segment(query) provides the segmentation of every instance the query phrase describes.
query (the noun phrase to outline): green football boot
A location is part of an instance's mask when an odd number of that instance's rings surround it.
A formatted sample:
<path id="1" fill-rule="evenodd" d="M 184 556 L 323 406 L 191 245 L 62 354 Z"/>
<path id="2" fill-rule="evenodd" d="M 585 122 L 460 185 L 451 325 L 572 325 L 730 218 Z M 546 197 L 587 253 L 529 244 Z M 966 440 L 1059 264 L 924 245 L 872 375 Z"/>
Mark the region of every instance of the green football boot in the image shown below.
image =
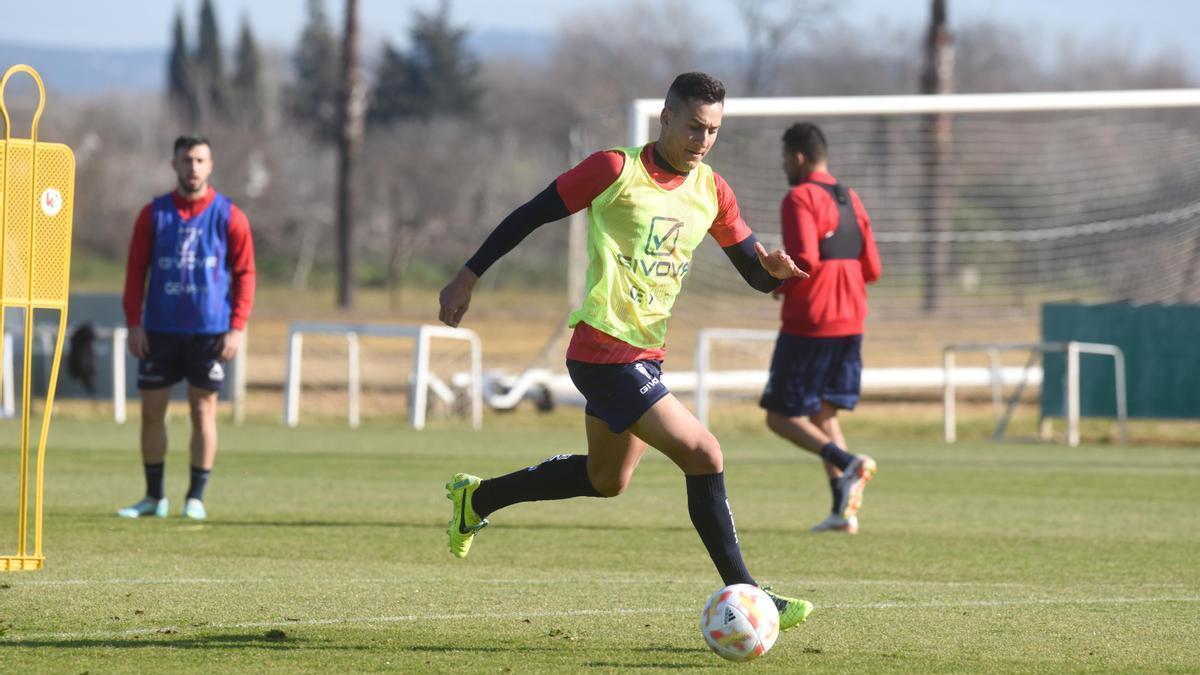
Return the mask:
<path id="1" fill-rule="evenodd" d="M 487 520 L 479 517 L 474 511 L 471 505 L 471 497 L 482 482 L 479 477 L 459 472 L 445 485 L 447 496 L 453 503 L 453 513 L 448 525 L 449 544 L 450 552 L 458 558 L 466 558 L 475 534 L 489 524 Z"/>
<path id="2" fill-rule="evenodd" d="M 813 603 L 804 600 L 782 596 L 767 588 L 761 589 L 772 599 L 779 613 L 780 619 L 780 630 L 785 631 L 805 621 L 814 609 Z"/>

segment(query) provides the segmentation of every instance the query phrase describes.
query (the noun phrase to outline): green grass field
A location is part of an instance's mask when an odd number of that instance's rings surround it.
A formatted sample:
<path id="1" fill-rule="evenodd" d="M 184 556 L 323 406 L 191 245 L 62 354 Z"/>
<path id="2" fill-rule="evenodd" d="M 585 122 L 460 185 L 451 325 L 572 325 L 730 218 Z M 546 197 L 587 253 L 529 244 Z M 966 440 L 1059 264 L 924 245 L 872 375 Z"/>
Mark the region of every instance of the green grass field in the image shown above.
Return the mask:
<path id="1" fill-rule="evenodd" d="M 727 456 L 727 479 L 746 558 L 759 581 L 812 600 L 818 609 L 806 624 L 783 635 L 771 653 L 751 665 L 727 664 L 706 649 L 697 631 L 698 610 L 720 583 L 688 519 L 681 475 L 660 456 L 648 454 L 628 492 L 619 498 L 520 505 L 496 514 L 466 560 L 451 558 L 443 535 L 449 509 L 441 485 L 457 469 L 488 475 L 523 467 L 555 453 L 583 451 L 576 410 L 535 419 L 530 415 L 489 417 L 485 432 L 468 432 L 446 421 L 425 432 L 374 423 L 356 432 L 316 425 L 288 431 L 271 422 L 222 430 L 222 449 L 208 495 L 210 520 L 200 525 L 177 517 L 186 483 L 185 423 L 175 415 L 167 483 L 173 517 L 125 522 L 112 513 L 142 494 L 136 422 L 119 428 L 104 420 L 62 419 L 52 429 L 47 481 L 45 571 L 0 574 L 0 672 L 364 672 L 637 672 L 734 669 L 781 672 L 1198 672 L 1200 663 L 1200 454 L 1194 447 L 1017 445 L 979 442 L 948 446 L 885 430 L 857 443 L 880 462 L 880 475 L 867 491 L 859 537 L 808 533 L 827 508 L 828 496 L 817 461 L 748 426 L 718 430 Z M 0 553 L 16 548 L 13 434 L 6 432 L 0 488 Z"/>

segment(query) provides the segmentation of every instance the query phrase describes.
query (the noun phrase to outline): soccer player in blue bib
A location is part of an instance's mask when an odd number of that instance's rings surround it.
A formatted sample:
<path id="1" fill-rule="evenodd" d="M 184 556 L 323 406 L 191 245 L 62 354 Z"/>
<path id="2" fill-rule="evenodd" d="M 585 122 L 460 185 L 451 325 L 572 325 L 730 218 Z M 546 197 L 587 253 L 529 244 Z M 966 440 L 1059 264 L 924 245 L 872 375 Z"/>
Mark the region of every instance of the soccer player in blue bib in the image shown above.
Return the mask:
<path id="1" fill-rule="evenodd" d="M 141 447 L 146 483 L 146 497 L 117 513 L 122 517 L 167 516 L 168 506 L 163 484 L 167 437 L 165 421 L 172 385 L 186 378 L 192 430 L 190 445 L 191 475 L 181 515 L 194 519 L 207 518 L 203 495 L 217 453 L 217 401 L 225 376 L 225 364 L 237 355 L 254 300 L 255 272 L 253 243 L 248 218 L 229 198 L 215 191 L 208 183 L 213 167 L 211 144 L 205 138 L 186 136 L 176 139 L 171 163 L 178 179 L 175 191 L 157 197 L 142 210 L 136 221 L 130 245 L 124 296 L 129 351 L 139 360 L 138 385 L 141 396 Z"/>

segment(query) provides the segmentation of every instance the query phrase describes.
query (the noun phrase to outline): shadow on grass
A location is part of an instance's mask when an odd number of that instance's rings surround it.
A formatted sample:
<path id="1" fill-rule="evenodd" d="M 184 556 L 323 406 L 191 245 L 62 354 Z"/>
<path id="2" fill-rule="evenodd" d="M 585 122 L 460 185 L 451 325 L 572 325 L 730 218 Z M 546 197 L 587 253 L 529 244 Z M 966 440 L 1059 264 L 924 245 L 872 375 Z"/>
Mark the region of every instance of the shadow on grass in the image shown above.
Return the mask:
<path id="1" fill-rule="evenodd" d="M 202 525 L 179 522 L 170 523 L 182 526 L 171 530 L 188 529 L 198 531 L 225 528 L 325 528 L 386 529 L 392 530 L 397 529 L 422 531 L 439 530 L 444 531 L 445 520 L 430 522 L 390 521 L 282 520 L 255 520 L 227 521 L 208 519 Z M 694 528 L 685 520 L 677 525 L 651 525 L 635 523 L 622 524 L 548 523 L 504 523 L 502 529 L 516 531 L 560 531 L 565 530 L 591 532 L 633 532 L 688 533 L 694 532 Z M 744 526 L 738 525 L 747 532 L 790 534 L 808 529 L 791 526 Z M 118 519 L 95 516 L 82 516 L 75 519 L 87 522 L 106 522 Z"/>
<path id="2" fill-rule="evenodd" d="M 684 669 L 693 670 L 706 667 L 720 665 L 715 663 L 700 663 L 694 660 L 684 661 L 656 661 L 652 662 L 636 661 L 625 662 L 613 660 L 611 661 L 591 661 L 584 663 L 586 667 L 605 668 L 611 668 L 620 670 L 631 669 L 673 669 L 680 670 Z M 646 655 L 657 655 L 661 657 L 676 656 L 694 656 L 698 658 L 704 658 L 711 656 L 708 650 L 702 648 L 666 646 L 647 646 L 629 650 Z"/>
<path id="3" fill-rule="evenodd" d="M 621 670 L 630 669 L 659 669 L 694 670 L 704 667 L 691 663 L 641 663 L 609 661 L 590 661 L 583 664 L 588 667 L 601 668 L 609 668 Z"/>
<path id="4" fill-rule="evenodd" d="M 481 646 L 477 645 L 465 646 L 437 645 L 412 645 L 397 648 L 398 651 L 437 653 L 469 652 L 473 653 L 544 652 L 548 653 L 562 651 L 559 647 L 536 647 L 507 645 L 501 646 Z"/>
<path id="5" fill-rule="evenodd" d="M 442 530 L 446 527 L 445 520 L 416 522 L 412 521 L 310 520 L 222 520 L 209 518 L 202 525 L 215 528 L 236 527 L 252 528 L 256 527 L 269 528 L 379 528 L 427 530 L 431 528 Z M 693 531 L 692 526 L 685 521 L 677 525 L 661 525 L 653 526 L 635 523 L 623 524 L 545 523 L 504 523 L 504 530 L 544 531 L 548 530 L 559 531 L 566 528 L 583 531 L 602 531 L 624 532 L 629 531 L 676 532 Z M 75 520 L 87 522 L 110 522 L 119 520 L 136 524 L 137 521 L 122 520 L 105 516 L 76 516 Z M 172 525 L 195 525 L 196 523 L 176 519 L 165 524 Z"/>
<path id="6" fill-rule="evenodd" d="M 349 520 L 343 521 L 325 520 L 224 520 L 209 518 L 202 523 L 180 519 L 167 519 L 163 526 L 176 526 L 173 531 L 185 527 L 191 528 L 208 527 L 218 528 L 223 527 L 263 527 L 278 528 L 283 527 L 306 528 L 402 528 L 425 529 L 431 526 L 430 523 L 404 523 L 392 521 L 377 521 Z M 137 527 L 137 521 L 97 515 L 74 516 L 77 521 L 110 523 L 114 521 L 134 523 L 130 527 Z"/>
<path id="7" fill-rule="evenodd" d="M 167 637 L 163 639 L 164 634 L 150 634 L 125 638 L 70 639 L 56 640 L 50 639 L 0 640 L 0 644 L 5 648 L 24 647 L 36 648 L 89 649 L 99 648 L 120 649 L 167 648 L 180 649 L 254 649 L 287 650 L 311 648 L 316 646 L 303 640 L 274 631 L 263 633 L 197 636 L 193 637 Z M 318 647 L 323 650 L 330 649 L 363 651 L 370 648 L 350 646 L 333 646 L 322 644 Z"/>

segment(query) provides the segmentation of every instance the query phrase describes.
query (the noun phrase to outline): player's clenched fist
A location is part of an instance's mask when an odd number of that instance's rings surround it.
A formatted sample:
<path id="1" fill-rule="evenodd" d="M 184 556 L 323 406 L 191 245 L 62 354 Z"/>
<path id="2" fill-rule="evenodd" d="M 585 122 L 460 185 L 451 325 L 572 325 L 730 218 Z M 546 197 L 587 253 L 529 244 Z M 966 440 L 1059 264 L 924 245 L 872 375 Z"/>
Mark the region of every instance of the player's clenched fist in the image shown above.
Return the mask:
<path id="1" fill-rule="evenodd" d="M 440 305 L 439 320 L 451 327 L 457 327 L 468 309 L 474 285 L 478 280 L 478 276 L 465 266 L 441 291 L 439 298 Z"/>

